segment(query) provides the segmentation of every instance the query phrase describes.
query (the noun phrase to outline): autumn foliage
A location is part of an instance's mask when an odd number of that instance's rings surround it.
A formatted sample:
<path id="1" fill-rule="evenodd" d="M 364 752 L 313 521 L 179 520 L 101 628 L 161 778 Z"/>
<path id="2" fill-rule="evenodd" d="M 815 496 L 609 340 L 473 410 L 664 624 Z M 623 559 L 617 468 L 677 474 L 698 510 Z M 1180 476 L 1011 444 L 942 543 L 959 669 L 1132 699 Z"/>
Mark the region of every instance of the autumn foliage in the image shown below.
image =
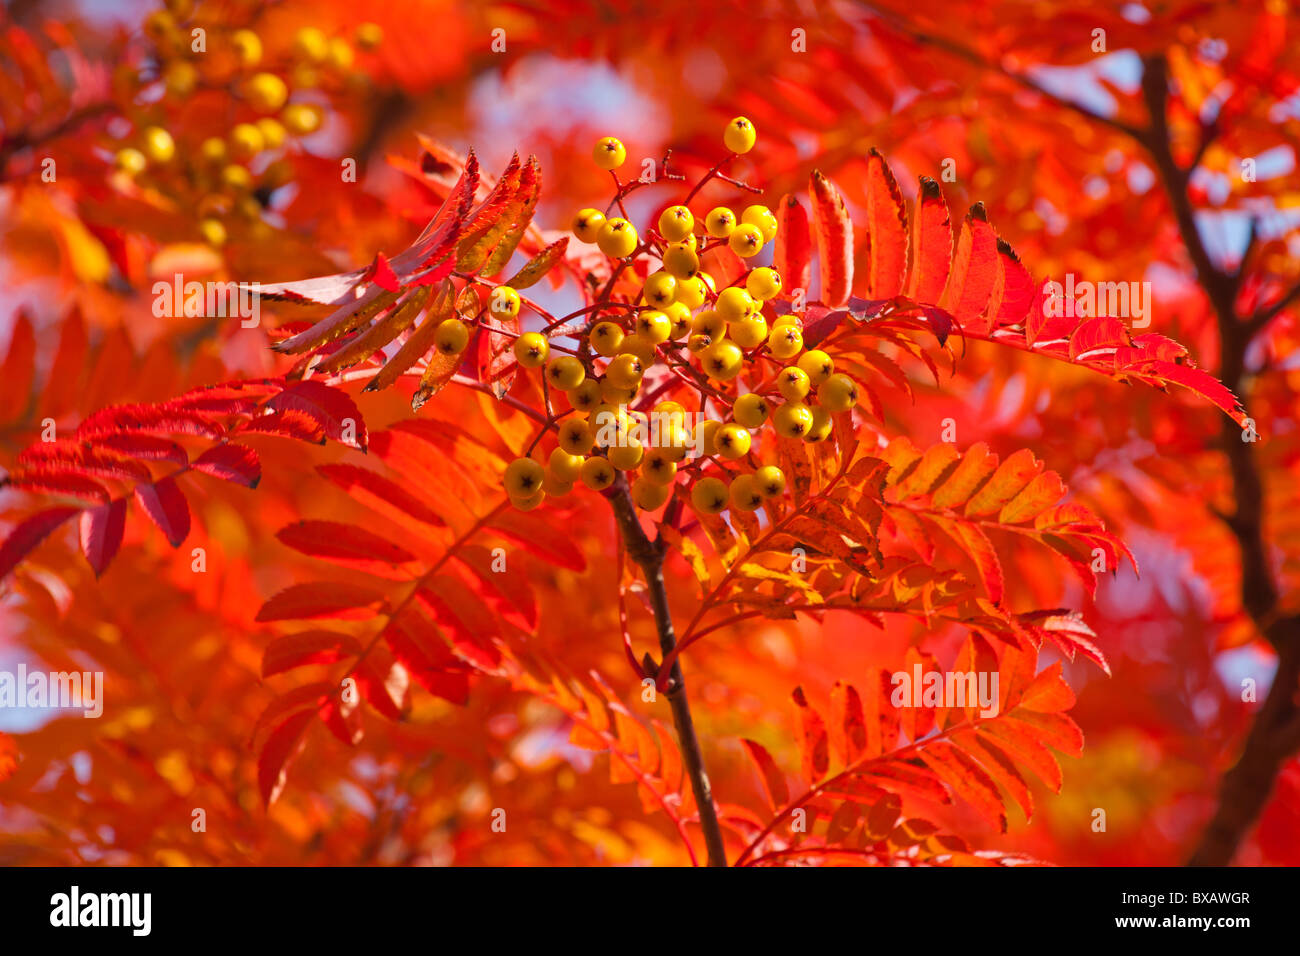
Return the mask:
<path id="1" fill-rule="evenodd" d="M 0 670 L 103 672 L 103 717 L 51 710 L 0 729 L 0 815 L 10 863 L 963 865 L 1296 862 L 1300 663 L 1295 511 L 1295 119 L 1268 112 L 1300 88 L 1294 20 L 1276 3 L 1242 13 L 1061 11 L 1050 32 L 1015 5 L 896 5 L 820 13 L 669 4 L 651 25 L 523 4 L 359 11 L 344 5 L 171 3 L 126 35 L 83 20 L 19 16 L 3 33 L 3 237 L 10 333 L 0 372 Z M 1075 308 L 1075 284 L 1151 283 L 1150 315 Z M 258 304 L 255 314 L 157 306 L 180 274 Z M 607 438 L 600 425 L 651 412 L 673 424 L 652 439 Z M 745 29 L 754 50 L 700 49 L 697 38 Z M 571 98 L 592 84 L 612 102 L 589 115 Z M 942 692 L 944 675 L 972 677 L 959 699 Z M 1269 173 L 1289 149 L 1292 177 Z"/>

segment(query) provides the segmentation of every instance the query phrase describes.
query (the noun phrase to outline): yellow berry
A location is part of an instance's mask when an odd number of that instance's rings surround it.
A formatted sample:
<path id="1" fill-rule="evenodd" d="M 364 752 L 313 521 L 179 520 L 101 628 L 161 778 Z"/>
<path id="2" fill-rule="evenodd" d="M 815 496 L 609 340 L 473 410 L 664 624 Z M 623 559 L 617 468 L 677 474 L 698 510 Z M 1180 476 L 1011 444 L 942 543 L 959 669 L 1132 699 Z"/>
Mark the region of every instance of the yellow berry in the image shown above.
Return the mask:
<path id="1" fill-rule="evenodd" d="M 856 384 L 849 376 L 842 373 L 836 373 L 829 376 L 817 389 L 817 396 L 819 403 L 831 412 L 842 412 L 847 411 L 854 407 L 857 403 L 858 394 Z"/>
<path id="2" fill-rule="evenodd" d="M 526 498 L 536 493 L 541 487 L 544 474 L 541 464 L 529 457 L 521 457 L 513 460 L 506 468 L 504 474 L 504 488 L 511 497 Z"/>
<path id="3" fill-rule="evenodd" d="M 621 166 L 626 160 L 626 151 L 623 145 L 616 137 L 605 137 L 597 141 L 593 149 L 593 160 L 599 168 L 606 170 L 614 170 Z"/>
<path id="4" fill-rule="evenodd" d="M 759 227 L 749 224 L 742 224 L 731 233 L 727 242 L 734 253 L 743 258 L 749 258 L 761 251 L 763 244 L 763 236 Z"/>
<path id="5" fill-rule="evenodd" d="M 221 179 L 224 185 L 235 191 L 247 191 L 251 189 L 253 184 L 252 176 L 248 169 L 242 166 L 232 164 L 224 167 L 221 174 Z"/>
<path id="6" fill-rule="evenodd" d="M 200 155 L 203 160 L 214 164 L 224 161 L 227 156 L 227 148 L 225 143 L 220 137 L 208 137 L 200 146 Z"/>
<path id="7" fill-rule="evenodd" d="M 601 391 L 600 384 L 593 379 L 585 379 L 579 386 L 566 392 L 566 396 L 572 409 L 584 412 L 589 411 L 601 401 Z"/>
<path id="8" fill-rule="evenodd" d="M 257 129 L 261 134 L 263 144 L 266 149 L 277 149 L 284 144 L 287 134 L 283 125 L 276 120 L 268 117 L 264 117 L 258 120 L 255 125 Z"/>
<path id="9" fill-rule="evenodd" d="M 687 341 L 687 350 L 695 354 L 701 353 L 707 349 L 713 344 L 713 340 L 709 335 L 703 334 L 692 334 Z"/>
<path id="10" fill-rule="evenodd" d="M 657 345 L 668 340 L 672 334 L 673 328 L 672 321 L 665 312 L 653 309 L 641 311 L 636 318 L 636 334 L 649 342 Z"/>
<path id="11" fill-rule="evenodd" d="M 622 217 L 606 220 L 598 232 L 597 244 L 603 253 L 612 258 L 621 258 L 631 255 L 638 245 L 638 237 L 634 226 Z"/>
<path id="12" fill-rule="evenodd" d="M 752 296 L 744 289 L 737 286 L 732 286 L 725 289 L 718 295 L 715 307 L 716 312 L 728 323 L 735 321 L 755 310 L 757 306 Z"/>
<path id="13" fill-rule="evenodd" d="M 753 475 L 749 474 L 742 474 L 733 479 L 729 489 L 729 502 L 731 507 L 739 511 L 752 512 L 756 510 L 762 505 L 763 495 Z"/>
<path id="14" fill-rule="evenodd" d="M 758 428 L 766 421 L 770 411 L 770 406 L 766 398 L 756 393 L 748 393 L 739 397 L 734 404 L 732 410 L 732 415 L 735 421 L 746 428 Z"/>
<path id="15" fill-rule="evenodd" d="M 722 339 L 725 335 L 726 327 L 726 321 L 716 310 L 705 310 L 698 314 L 694 319 L 692 326 L 692 334 L 697 335 L 707 336 L 711 342 Z"/>
<path id="16" fill-rule="evenodd" d="M 571 493 L 573 486 L 573 481 L 566 481 L 549 468 L 544 471 L 542 490 L 549 497 L 562 497 Z"/>
<path id="17" fill-rule="evenodd" d="M 713 343 L 702 354 L 702 364 L 707 376 L 721 381 L 725 381 L 735 378 L 742 369 L 745 356 L 742 350 L 733 342 L 724 339 Z"/>
<path id="18" fill-rule="evenodd" d="M 669 339 L 678 340 L 687 335 L 691 330 L 693 319 L 690 307 L 679 300 L 671 304 L 663 310 L 670 322 L 670 330 Z"/>
<path id="19" fill-rule="evenodd" d="M 601 402 L 616 406 L 628 405 L 637 395 L 638 388 L 625 388 L 617 385 L 606 378 L 599 382 L 599 394 Z"/>
<path id="20" fill-rule="evenodd" d="M 781 359 L 791 358 L 799 353 L 803 347 L 802 331 L 796 326 L 789 324 L 781 324 L 779 320 L 773 328 L 768 339 L 768 349 L 774 357 Z"/>
<path id="21" fill-rule="evenodd" d="M 188 61 L 182 60 L 176 60 L 167 67 L 163 75 L 164 83 L 168 91 L 177 96 L 183 97 L 188 95 L 196 88 L 198 81 L 198 72 L 195 66 Z"/>
<path id="22" fill-rule="evenodd" d="M 760 301 L 766 301 L 778 295 L 782 287 L 780 275 L 776 270 L 768 267 L 759 267 L 750 272 L 746 280 L 746 289 L 754 298 Z"/>
<path id="23" fill-rule="evenodd" d="M 624 337 L 624 330 L 613 322 L 603 321 L 594 326 L 589 334 L 588 340 L 593 351 L 602 356 L 611 356 L 617 354 Z"/>
<path id="24" fill-rule="evenodd" d="M 239 29 L 233 34 L 231 39 L 232 45 L 243 67 L 250 67 L 256 65 L 261 59 L 263 51 L 263 45 L 257 33 L 248 29 Z"/>
<path id="25" fill-rule="evenodd" d="M 606 370 L 606 377 L 615 385 L 622 388 L 630 388 L 639 387 L 644 371 L 643 363 L 638 356 L 628 353 L 624 353 L 615 357 L 610 363 Z"/>
<path id="26" fill-rule="evenodd" d="M 505 321 L 513 319 L 519 314 L 520 306 L 520 297 L 517 291 L 510 286 L 502 285 L 492 290 L 489 300 L 489 312 L 496 319 Z"/>
<path id="27" fill-rule="evenodd" d="M 738 223 L 735 214 L 730 208 L 721 206 L 715 208 L 708 213 L 705 220 L 705 227 L 710 236 L 714 238 L 726 238 L 730 236 Z"/>
<path id="28" fill-rule="evenodd" d="M 571 483 L 577 480 L 584 460 L 581 455 L 571 454 L 560 446 L 551 451 L 548 462 L 550 471 L 561 481 Z"/>
<path id="29" fill-rule="evenodd" d="M 665 448 L 657 448 L 647 453 L 642 466 L 642 481 L 647 481 L 666 486 L 671 485 L 675 480 L 677 472 L 677 466 L 674 462 L 672 452 Z"/>
<path id="30" fill-rule="evenodd" d="M 139 150 L 128 147 L 120 150 L 116 153 L 114 160 L 116 168 L 131 176 L 137 175 L 145 170 L 147 163 L 145 155 Z"/>
<path id="31" fill-rule="evenodd" d="M 705 303 L 707 290 L 701 275 L 697 274 L 688 278 L 678 277 L 677 292 L 677 301 L 692 310 L 699 308 Z"/>
<path id="32" fill-rule="evenodd" d="M 797 402 L 806 397 L 811 387 L 809 376 L 805 371 L 797 366 L 789 366 L 782 369 L 777 378 L 777 387 L 784 398 L 791 402 Z"/>
<path id="33" fill-rule="evenodd" d="M 142 142 L 143 150 L 149 160 L 155 163 L 164 164 L 170 162 L 175 154 L 175 144 L 173 138 L 167 131 L 157 127 L 148 127 L 143 131 Z"/>
<path id="34" fill-rule="evenodd" d="M 218 247 L 224 244 L 227 238 L 226 229 L 220 221 L 213 219 L 203 219 L 199 225 L 199 231 L 204 241 L 211 246 Z"/>
<path id="35" fill-rule="evenodd" d="M 596 243 L 601 228 L 606 220 L 605 214 L 596 209 L 588 207 L 579 211 L 574 220 L 572 230 L 575 236 L 582 242 L 591 243 Z"/>
<path id="36" fill-rule="evenodd" d="M 727 508 L 728 500 L 728 488 L 720 479 L 712 477 L 705 477 L 696 482 L 691 490 L 691 501 L 694 508 L 698 511 L 705 514 L 718 514 Z"/>
<path id="37" fill-rule="evenodd" d="M 633 482 L 631 490 L 633 500 L 637 507 L 644 511 L 656 511 L 665 504 L 672 493 L 672 486 L 667 484 L 659 484 L 642 477 Z"/>
<path id="38" fill-rule="evenodd" d="M 237 160 L 247 160 L 261 152 L 265 145 L 265 138 L 260 128 L 252 123 L 239 123 L 230 132 L 230 152 Z"/>
<path id="39" fill-rule="evenodd" d="M 304 27 L 298 30 L 294 38 L 294 50 L 296 54 L 313 63 L 322 63 L 328 55 L 328 41 L 325 35 L 320 29 L 313 27 Z"/>
<path id="40" fill-rule="evenodd" d="M 549 343 L 544 335 L 534 332 L 522 334 L 515 342 L 513 351 L 520 368 L 536 368 L 541 366 L 545 361 L 549 353 Z"/>
<path id="41" fill-rule="evenodd" d="M 754 312 L 730 323 L 728 327 L 728 336 L 744 349 L 752 348 L 764 342 L 768 335 L 768 329 L 766 321 L 760 313 Z"/>
<path id="42" fill-rule="evenodd" d="M 585 369 L 581 361 L 573 356 L 563 355 L 552 360 L 547 367 L 546 378 L 550 385 L 566 391 L 576 388 L 585 381 Z"/>
<path id="43" fill-rule="evenodd" d="M 721 422 L 711 419 L 706 419 L 698 424 L 695 429 L 695 439 L 698 453 L 706 457 L 717 454 L 716 438 L 717 432 L 723 426 Z"/>
<path id="44" fill-rule="evenodd" d="M 616 477 L 616 471 L 609 461 L 600 457 L 591 457 L 584 462 L 580 470 L 580 478 L 587 487 L 598 491 L 609 487 L 614 481 Z"/>
<path id="45" fill-rule="evenodd" d="M 670 246 L 665 252 L 662 259 L 664 271 L 675 277 L 680 285 L 682 281 L 693 279 L 699 271 L 699 258 L 697 252 L 685 243 L 678 243 Z"/>
<path id="46" fill-rule="evenodd" d="M 644 447 L 640 442 L 629 436 L 625 436 L 624 441 L 608 448 L 607 452 L 610 464 L 620 471 L 629 471 L 635 469 L 640 464 L 644 454 Z"/>
<path id="47" fill-rule="evenodd" d="M 257 112 L 268 114 L 276 112 L 284 105 L 288 95 L 287 86 L 279 76 L 265 72 L 252 76 L 244 87 L 244 97 Z"/>
<path id="48" fill-rule="evenodd" d="M 638 332 L 624 337 L 619 348 L 619 355 L 630 354 L 637 357 L 645 368 L 654 363 L 656 343 L 646 336 Z"/>
<path id="49" fill-rule="evenodd" d="M 773 426 L 779 436 L 787 438 L 795 438 L 802 437 L 811 427 L 813 423 L 813 414 L 809 406 L 801 402 L 790 402 L 779 407 L 773 415 Z"/>
<path id="50" fill-rule="evenodd" d="M 756 204 L 746 208 L 742 214 L 741 223 L 753 225 L 759 228 L 765 243 L 770 242 L 775 238 L 778 230 L 778 220 L 767 206 Z"/>
<path id="51" fill-rule="evenodd" d="M 834 362 L 825 351 L 814 349 L 804 353 L 798 360 L 798 367 L 807 373 L 812 386 L 819 386 L 829 378 L 834 370 Z"/>
<path id="52" fill-rule="evenodd" d="M 811 408 L 813 420 L 808 430 L 804 433 L 803 438 L 805 442 L 812 443 L 823 441 L 830 435 L 833 427 L 833 421 L 830 413 L 824 406 L 818 405 Z"/>
<path id="53" fill-rule="evenodd" d="M 724 133 L 724 146 L 733 153 L 742 154 L 747 152 L 755 146 L 756 132 L 752 123 L 746 117 L 736 117 L 729 122 Z"/>
<path id="54" fill-rule="evenodd" d="M 440 323 L 435 330 L 434 339 L 435 346 L 440 353 L 446 355 L 456 355 L 462 353 L 467 346 L 469 338 L 469 329 L 463 321 L 455 318 L 448 318 Z"/>
<path id="55" fill-rule="evenodd" d="M 298 135 L 306 135 L 314 132 L 319 129 L 323 121 L 323 113 L 320 107 L 313 104 L 294 103 L 286 107 L 281 115 L 281 119 L 285 127 L 290 131 Z"/>
<path id="56" fill-rule="evenodd" d="M 803 327 L 803 322 L 797 314 L 793 313 L 787 313 L 777 317 L 773 324 L 773 328 L 788 326 L 792 326 L 802 331 Z"/>
<path id="57" fill-rule="evenodd" d="M 751 444 L 751 435 L 743 426 L 736 423 L 730 423 L 721 426 L 715 436 L 715 441 L 719 454 L 725 459 L 738 459 L 748 454 Z"/>
<path id="58" fill-rule="evenodd" d="M 328 60 L 331 67 L 339 71 L 348 71 L 352 66 L 356 57 L 352 48 L 342 37 L 334 37 L 329 42 Z"/>
<path id="59" fill-rule="evenodd" d="M 372 50 L 381 44 L 383 36 L 382 28 L 372 22 L 366 22 L 357 27 L 356 34 L 357 45 L 364 50 Z"/>
<path id="60" fill-rule="evenodd" d="M 754 473 L 755 482 L 761 494 L 768 498 L 778 496 L 784 492 L 786 485 L 786 479 L 781 469 L 773 465 L 768 465 L 760 468 Z"/>
<path id="61" fill-rule="evenodd" d="M 557 443 L 563 451 L 573 456 L 581 456 L 587 454 L 592 448 L 594 441 L 594 433 L 588 423 L 574 419 L 569 419 L 560 425 L 557 435 Z"/>
<path id="62" fill-rule="evenodd" d="M 539 489 L 536 493 L 528 497 L 511 497 L 510 500 L 514 508 L 521 511 L 530 511 L 535 509 L 541 505 L 547 497 L 544 487 Z M 545 476 L 543 476 L 543 486 L 545 482 Z"/>
<path id="63" fill-rule="evenodd" d="M 682 205 L 674 205 L 663 211 L 658 219 L 658 229 L 663 238 L 671 243 L 681 242 L 692 234 L 694 226 L 693 215 L 687 207 Z"/>
<path id="64" fill-rule="evenodd" d="M 676 287 L 676 280 L 673 275 L 665 271 L 660 271 L 648 276 L 642 290 L 645 301 L 656 308 L 662 308 L 675 301 Z"/>

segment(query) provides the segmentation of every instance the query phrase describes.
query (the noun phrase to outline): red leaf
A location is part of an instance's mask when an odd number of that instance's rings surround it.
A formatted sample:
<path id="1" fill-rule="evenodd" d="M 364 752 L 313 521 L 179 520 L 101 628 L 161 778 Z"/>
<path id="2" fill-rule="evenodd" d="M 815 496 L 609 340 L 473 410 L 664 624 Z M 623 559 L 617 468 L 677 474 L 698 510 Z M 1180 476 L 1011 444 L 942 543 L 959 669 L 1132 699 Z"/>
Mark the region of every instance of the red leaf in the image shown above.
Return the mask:
<path id="1" fill-rule="evenodd" d="M 899 188 L 892 172 L 879 151 L 873 148 L 868 155 L 866 181 L 866 205 L 868 236 L 868 259 L 867 294 L 873 299 L 891 299 L 902 291 L 906 263 L 908 237 L 906 208 Z"/>
<path id="2" fill-rule="evenodd" d="M 106 502 L 109 498 L 108 492 L 99 483 L 80 475 L 53 473 L 43 470 L 18 471 L 7 478 L 3 483 L 19 490 L 34 493 L 41 493 L 74 497 L 98 503 Z"/>
<path id="3" fill-rule="evenodd" d="M 773 267 L 782 278 L 782 298 L 790 298 L 796 289 L 804 289 L 804 298 L 807 299 L 811 280 L 811 267 L 812 247 L 808 216 L 795 194 L 786 194 L 780 201 L 777 208 L 778 230 L 774 246 Z"/>
<path id="4" fill-rule="evenodd" d="M 181 445 L 168 439 L 136 433 L 105 435 L 94 440 L 94 446 L 108 449 L 136 459 L 168 461 L 183 466 L 189 462 L 188 454 Z"/>
<path id="5" fill-rule="evenodd" d="M 794 691 L 792 697 L 799 710 L 802 741 L 801 745 L 804 775 L 811 781 L 819 780 L 828 770 L 830 757 L 827 731 L 824 720 L 818 712 L 810 706 L 801 687 L 797 687 Z"/>
<path id="6" fill-rule="evenodd" d="M 372 281 L 381 288 L 389 292 L 397 292 L 401 288 L 398 280 L 387 258 L 383 253 L 379 252 L 372 263 L 363 274 L 360 281 Z"/>
<path id="7" fill-rule="evenodd" d="M 138 485 L 135 489 L 135 499 L 162 532 L 173 547 L 178 547 L 189 534 L 191 521 L 189 508 L 185 497 L 172 475 L 153 483 Z"/>
<path id="8" fill-rule="evenodd" d="M 911 260 L 911 272 L 907 288 L 907 296 L 919 303 L 933 305 L 938 304 L 948 281 L 952 257 L 952 230 L 948 208 L 938 183 L 930 177 L 920 176 L 919 208 L 913 228 L 913 242 Z"/>
<path id="9" fill-rule="evenodd" d="M 767 750 L 753 740 L 743 739 L 741 742 L 761 773 L 769 803 L 774 812 L 784 807 L 789 802 L 789 792 L 785 777 Z"/>
<path id="10" fill-rule="evenodd" d="M 317 466 L 317 471 L 364 505 L 383 514 L 401 525 L 408 517 L 433 527 L 443 527 L 445 523 L 442 518 L 423 504 L 417 497 L 395 482 L 371 470 L 346 464 L 329 464 Z"/>
<path id="11" fill-rule="evenodd" d="M 368 586 L 345 582 L 310 582 L 293 585 L 280 591 L 265 602 L 254 620 L 260 622 L 320 618 L 342 618 L 357 619 L 373 616 L 384 598 L 382 593 Z"/>
<path id="12" fill-rule="evenodd" d="M 288 762 L 303 748 L 304 732 L 316 714 L 316 710 L 304 710 L 291 716 L 271 733 L 263 745 L 258 760 L 258 772 L 259 788 L 265 805 L 269 807 L 279 796 L 286 782 Z"/>
<path id="13" fill-rule="evenodd" d="M 328 437 L 364 451 L 367 444 L 367 430 L 360 412 L 349 395 L 313 379 L 296 383 L 269 401 L 267 406 L 279 410 L 290 409 L 305 413 L 317 423 Z"/>
<path id="14" fill-rule="evenodd" d="M 982 204 L 976 204 L 965 218 L 959 237 L 950 280 L 941 305 L 954 315 L 960 324 L 975 323 L 985 310 L 999 274 L 996 233 L 988 223 Z"/>
<path id="15" fill-rule="evenodd" d="M 97 576 L 101 575 L 119 549 L 123 536 L 127 501 L 123 498 L 83 511 L 80 520 L 80 540 L 82 551 Z"/>
<path id="16" fill-rule="evenodd" d="M 26 519 L 15 527 L 0 545 L 0 579 L 4 579 L 23 558 L 61 524 L 73 515 L 79 513 L 79 508 L 54 508 L 39 512 Z"/>
<path id="17" fill-rule="evenodd" d="M 249 446 L 230 442 L 212 447 L 193 461 L 193 469 L 205 474 L 256 489 L 261 477 L 260 460 L 256 451 Z"/>
<path id="18" fill-rule="evenodd" d="M 374 533 L 355 526 L 337 522 L 318 520 L 306 520 L 291 524 L 281 529 L 276 536 L 285 545 L 310 556 L 352 563 L 365 563 L 374 562 L 393 565 L 414 561 L 416 557 L 405 549 Z"/>
<path id="19" fill-rule="evenodd" d="M 845 303 L 850 293 L 853 275 L 853 232 L 850 218 L 839 190 L 818 171 L 814 170 L 810 178 L 810 192 L 813 208 L 813 226 L 819 252 L 821 283 L 821 300 L 830 307 L 837 307 Z"/>
<path id="20" fill-rule="evenodd" d="M 23 308 L 14 323 L 5 362 L 0 367 L 0 409 L 7 422 L 23 415 L 29 403 L 36 366 L 35 361 L 36 345 L 33 327 L 27 312 Z"/>
<path id="21" fill-rule="evenodd" d="M 292 438 L 314 444 L 324 444 L 326 440 L 325 430 L 314 417 L 296 409 L 287 408 L 281 411 L 257 416 L 240 424 L 235 431 L 240 434 L 264 434 Z"/>
<path id="22" fill-rule="evenodd" d="M 551 564 L 575 571 L 586 570 L 586 560 L 581 550 L 568 539 L 561 529 L 550 526 L 545 519 L 533 513 L 521 513 L 510 509 L 495 518 L 490 527 L 499 534 L 517 543 L 536 556 Z"/>
<path id="23" fill-rule="evenodd" d="M 264 678 L 306 665 L 332 663 L 350 656 L 360 655 L 362 649 L 356 639 L 345 633 L 322 630 L 309 630 L 282 636 L 272 641 L 265 649 L 262 664 L 262 674 Z"/>
<path id="24" fill-rule="evenodd" d="M 391 720 L 398 721 L 402 720 L 409 705 L 409 674 L 400 662 L 381 663 L 373 653 L 364 659 L 354 676 L 365 699 L 381 714 Z"/>

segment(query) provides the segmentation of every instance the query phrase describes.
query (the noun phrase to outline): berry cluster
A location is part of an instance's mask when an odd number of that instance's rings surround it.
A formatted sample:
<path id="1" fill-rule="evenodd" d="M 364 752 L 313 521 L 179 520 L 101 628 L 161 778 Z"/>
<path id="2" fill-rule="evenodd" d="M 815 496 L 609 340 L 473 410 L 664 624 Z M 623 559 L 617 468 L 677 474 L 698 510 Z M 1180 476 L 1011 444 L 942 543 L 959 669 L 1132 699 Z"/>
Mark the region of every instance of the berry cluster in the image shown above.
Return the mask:
<path id="1" fill-rule="evenodd" d="M 256 31 L 195 18 L 195 0 L 166 0 L 165 9 L 153 11 L 145 20 L 144 33 L 152 45 L 146 67 L 128 79 L 135 84 L 139 107 L 135 130 L 125 135 L 113 158 L 116 169 L 125 177 L 140 180 L 199 212 L 199 236 L 212 247 L 224 245 L 233 222 L 260 223 L 267 194 L 289 181 L 290 168 L 279 160 L 288 140 L 317 132 L 325 116 L 320 104 L 303 101 L 300 94 L 366 83 L 365 75 L 354 70 L 355 47 L 342 37 L 328 38 L 319 28 L 303 27 L 293 37 L 292 52 L 272 63 L 264 56 L 263 39 Z M 239 104 L 235 122 L 225 134 L 178 145 L 167 128 L 166 117 L 184 109 L 201 109 L 194 97 L 216 91 L 221 115 L 227 115 L 230 102 Z M 355 34 L 356 46 L 369 50 L 381 43 L 382 31 L 374 24 L 363 24 Z"/>
<path id="2" fill-rule="evenodd" d="M 766 425 L 779 437 L 819 443 L 831 434 L 833 414 L 849 412 L 858 402 L 854 379 L 835 371 L 833 357 L 819 349 L 804 349 L 802 321 L 795 314 L 778 315 L 771 303 L 782 295 L 782 277 L 771 267 L 752 267 L 723 289 L 701 267 L 701 255 L 724 245 L 747 261 L 775 240 L 779 221 L 765 205 L 750 205 L 739 214 L 724 205 L 709 210 L 701 221 L 687 204 L 668 206 L 644 238 L 626 217 L 610 218 L 594 207 L 580 210 L 573 221 L 573 234 L 615 260 L 608 293 L 589 310 L 591 321 L 577 349 L 552 358 L 548 337 L 535 331 L 518 336 L 513 351 L 521 368 L 542 368 L 546 387 L 563 391 L 572 411 L 556 417 L 556 445 L 544 464 L 529 455 L 508 464 L 503 483 L 514 505 L 524 511 L 537 507 L 546 497 L 566 495 L 577 481 L 596 491 L 610 487 L 620 471 L 630 473 L 632 498 L 638 507 L 650 512 L 666 504 L 681 477 L 696 511 L 713 515 L 729 509 L 752 512 L 785 491 L 786 477 L 777 465 L 763 462 L 759 437 Z M 730 154 L 704 177 L 691 196 L 729 160 L 753 147 L 756 133 L 749 120 L 739 116 L 727 125 L 724 140 Z M 629 188 L 619 183 L 616 171 L 626 160 L 626 149 L 616 138 L 605 137 L 592 150 L 596 165 L 614 174 L 619 209 Z M 493 315 L 514 317 L 521 303 L 515 290 L 497 287 L 491 308 Z M 446 341 L 463 349 L 469 333 L 457 319 L 446 321 Z M 623 293 L 612 290 L 627 267 L 645 276 Z M 677 398 L 654 401 L 669 392 Z"/>

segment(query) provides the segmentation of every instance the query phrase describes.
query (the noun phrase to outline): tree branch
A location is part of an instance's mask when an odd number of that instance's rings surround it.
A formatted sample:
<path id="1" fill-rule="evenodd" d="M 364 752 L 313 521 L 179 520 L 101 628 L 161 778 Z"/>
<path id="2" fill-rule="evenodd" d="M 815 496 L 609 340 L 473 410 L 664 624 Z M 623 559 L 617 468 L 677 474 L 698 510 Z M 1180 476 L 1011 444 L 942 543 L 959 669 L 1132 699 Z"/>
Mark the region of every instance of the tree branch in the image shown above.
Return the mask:
<path id="1" fill-rule="evenodd" d="M 673 651 L 676 641 L 663 574 L 665 546 L 662 541 L 651 541 L 642 528 L 625 479 L 621 473 L 618 479 L 605 494 L 610 501 L 619 527 L 623 545 L 628 555 L 642 570 L 650 596 L 658 631 L 661 652 L 665 657 Z M 685 766 L 699 811 L 700 822 L 704 833 L 709 866 L 727 866 L 726 853 L 719 821 L 685 689 L 684 678 L 679 661 L 674 661 L 665 693 L 669 700 Z"/>

